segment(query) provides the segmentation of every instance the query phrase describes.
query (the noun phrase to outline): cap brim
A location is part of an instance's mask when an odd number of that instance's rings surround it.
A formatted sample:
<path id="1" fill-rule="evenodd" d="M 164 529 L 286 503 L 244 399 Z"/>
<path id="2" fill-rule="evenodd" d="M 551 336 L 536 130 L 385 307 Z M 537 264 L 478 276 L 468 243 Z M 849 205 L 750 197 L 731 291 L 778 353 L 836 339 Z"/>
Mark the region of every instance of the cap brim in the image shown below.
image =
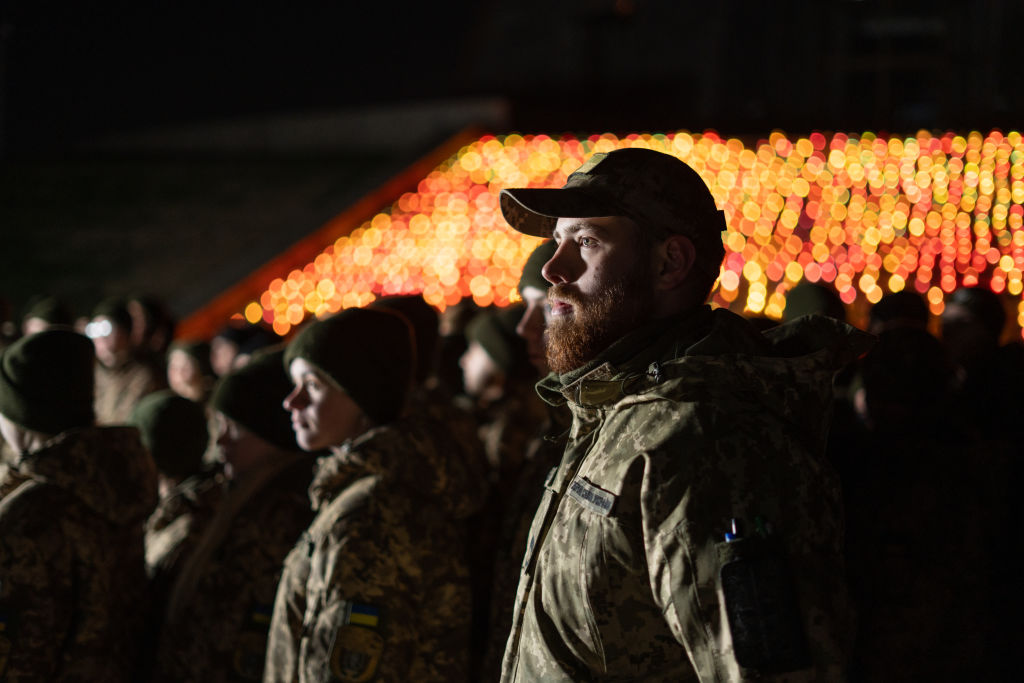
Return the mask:
<path id="1" fill-rule="evenodd" d="M 601 201 L 582 188 L 520 188 L 502 190 L 500 194 L 500 208 L 505 219 L 513 228 L 522 233 L 542 237 L 551 237 L 558 217 L 590 217 L 620 215 L 621 211 Z"/>

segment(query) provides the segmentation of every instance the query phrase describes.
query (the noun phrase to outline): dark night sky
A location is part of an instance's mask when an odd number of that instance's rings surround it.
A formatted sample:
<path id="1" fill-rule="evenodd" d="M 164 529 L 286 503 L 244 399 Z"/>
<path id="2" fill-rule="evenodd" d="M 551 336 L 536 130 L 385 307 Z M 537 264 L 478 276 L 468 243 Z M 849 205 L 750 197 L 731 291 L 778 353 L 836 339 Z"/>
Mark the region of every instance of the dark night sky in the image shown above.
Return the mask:
<path id="1" fill-rule="evenodd" d="M 912 132 L 919 128 L 1012 127 L 1023 103 L 1017 46 L 1024 10 L 1015 0 L 989 0 L 968 5 L 950 0 L 824 0 L 820 2 L 729 0 L 714 3 L 673 0 L 551 0 L 415 2 L 201 2 L 8 0 L 0 5 L 0 20 L 7 34 L 4 52 L 5 141 L 9 150 L 60 148 L 95 135 L 156 125 L 460 96 L 505 96 L 511 103 L 516 129 L 714 128 L 736 134 L 760 134 L 775 127 L 793 131 L 877 129 Z"/>
<path id="2" fill-rule="evenodd" d="M 61 2 L 32 0 L 11 2 L 0 15 L 7 28 L 6 64 L 7 142 L 15 149 L 31 138 L 61 145 L 102 133 L 168 122 L 186 122 L 268 112 L 343 106 L 431 96 L 437 87 L 446 92 L 458 91 L 458 52 L 473 16 L 468 2 L 422 3 L 266 3 L 158 2 Z"/>

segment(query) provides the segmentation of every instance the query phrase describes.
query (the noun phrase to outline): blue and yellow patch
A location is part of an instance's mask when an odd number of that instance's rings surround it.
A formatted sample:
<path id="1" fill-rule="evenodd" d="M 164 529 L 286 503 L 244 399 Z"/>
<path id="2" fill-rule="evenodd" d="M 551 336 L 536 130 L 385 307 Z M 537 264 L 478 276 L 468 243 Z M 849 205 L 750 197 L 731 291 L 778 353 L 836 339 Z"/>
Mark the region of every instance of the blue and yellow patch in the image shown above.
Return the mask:
<path id="1" fill-rule="evenodd" d="M 360 683 L 371 680 L 375 676 L 384 647 L 384 640 L 378 629 L 381 623 L 381 609 L 371 605 L 351 602 L 346 604 L 341 625 L 337 630 L 330 658 L 330 667 L 333 674 L 338 680 L 348 683 Z"/>
<path id="2" fill-rule="evenodd" d="M 349 606 L 349 611 L 347 623 L 363 626 L 370 628 L 376 628 L 379 624 L 380 616 L 380 612 L 378 608 L 368 605 L 352 603 Z"/>

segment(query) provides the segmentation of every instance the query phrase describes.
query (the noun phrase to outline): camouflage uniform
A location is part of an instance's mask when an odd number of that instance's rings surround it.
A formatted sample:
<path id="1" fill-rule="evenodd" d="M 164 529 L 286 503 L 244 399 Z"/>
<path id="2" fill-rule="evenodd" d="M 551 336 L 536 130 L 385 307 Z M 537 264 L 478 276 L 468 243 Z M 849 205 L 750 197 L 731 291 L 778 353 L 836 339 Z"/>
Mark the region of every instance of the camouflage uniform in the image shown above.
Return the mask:
<path id="1" fill-rule="evenodd" d="M 20 462 L 18 473 L 25 480 L 0 501 L 0 681 L 101 681 L 111 683 L 131 680 L 146 596 L 142 525 L 156 502 L 156 468 L 133 428 L 86 429 L 66 431 Z"/>
<path id="2" fill-rule="evenodd" d="M 862 334 L 834 321 L 812 317 L 761 335 L 736 315 L 703 307 L 680 317 L 656 321 L 616 342 L 591 363 L 562 377 L 550 375 L 537 388 L 549 403 L 570 403 L 574 421 L 562 462 L 550 475 L 530 533 L 502 675 L 502 681 L 639 680 L 712 681 L 750 680 L 761 672 L 739 665 L 719 573 L 745 546 L 722 541 L 733 518 L 758 526 L 770 524 L 787 557 L 802 624 L 813 668 L 775 680 L 842 681 L 851 627 L 842 556 L 842 518 L 838 482 L 822 458 L 832 373 L 854 344 L 866 346 Z"/>
<path id="3" fill-rule="evenodd" d="M 169 597 L 166 620 L 160 638 L 153 681 L 199 681 L 208 682 L 261 680 L 266 650 L 267 629 L 283 561 L 313 516 L 306 493 L 312 474 L 313 460 L 309 455 L 282 453 L 279 459 L 228 488 L 214 516 L 207 521 L 203 534 L 196 540 L 190 554 L 182 563 Z"/>
<path id="4" fill-rule="evenodd" d="M 146 565 L 154 595 L 165 595 L 180 569 L 181 562 L 186 559 L 212 518 L 223 496 L 224 484 L 218 472 L 191 476 L 180 483 L 161 499 L 147 522 L 145 531 Z"/>
<path id="5" fill-rule="evenodd" d="M 286 560 L 274 607 L 264 680 L 317 682 L 331 680 L 446 681 L 467 679 L 470 608 L 469 581 L 461 519 L 472 513 L 480 495 L 465 478 L 466 467 L 449 453 L 458 448 L 452 441 L 439 440 L 432 420 L 414 416 L 370 431 L 321 461 L 309 493 L 318 516 Z"/>
<path id="6" fill-rule="evenodd" d="M 527 544 L 532 519 L 543 496 L 545 480 L 552 467 L 558 466 L 566 444 L 566 437 L 571 421 L 571 414 L 566 406 L 548 406 L 548 418 L 527 447 L 523 464 L 515 481 L 499 493 L 505 504 L 501 513 L 501 526 L 496 543 L 488 622 L 481 680 L 497 680 L 500 676 L 502 657 L 511 627 L 517 587 L 524 550 Z"/>
<path id="7" fill-rule="evenodd" d="M 132 360 L 117 369 L 110 369 L 97 362 L 95 378 L 95 411 L 97 424 L 124 424 L 128 422 L 137 403 L 142 397 L 166 387 L 166 376 L 161 374 L 155 366 L 138 361 Z"/>

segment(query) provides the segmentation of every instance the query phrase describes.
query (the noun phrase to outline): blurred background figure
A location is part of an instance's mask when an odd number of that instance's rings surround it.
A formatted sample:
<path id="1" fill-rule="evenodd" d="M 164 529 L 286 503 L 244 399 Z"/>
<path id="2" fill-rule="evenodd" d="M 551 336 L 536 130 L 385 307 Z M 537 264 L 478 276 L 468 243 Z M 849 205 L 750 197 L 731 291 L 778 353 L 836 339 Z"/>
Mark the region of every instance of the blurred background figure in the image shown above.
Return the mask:
<path id="1" fill-rule="evenodd" d="M 167 369 L 167 378 L 170 389 L 179 395 L 204 404 L 208 398 L 216 379 L 210 360 L 210 344 L 202 341 L 177 341 L 172 344 L 168 352 Z"/>
<path id="2" fill-rule="evenodd" d="M 129 421 L 139 430 L 142 441 L 153 457 L 158 472 L 159 504 L 146 524 L 146 556 L 152 591 L 158 602 L 162 604 L 168 586 L 175 575 L 181 557 L 188 554 L 188 549 L 213 511 L 220 496 L 218 472 L 204 469 L 203 455 L 210 443 L 205 410 L 201 404 L 180 396 L 169 390 L 161 390 L 142 398 Z"/>
<path id="3" fill-rule="evenodd" d="M 144 358 L 151 359 L 158 363 L 163 363 L 174 335 L 176 323 L 166 302 L 152 295 L 138 295 L 127 299 L 126 306 L 132 320 L 131 333 L 131 340 L 139 355 Z"/>
<path id="4" fill-rule="evenodd" d="M 131 415 L 130 424 L 138 429 L 143 444 L 150 453 L 157 467 L 159 502 L 147 521 L 145 529 L 145 552 L 150 600 L 138 678 L 145 680 L 154 658 L 157 639 L 163 620 L 169 589 L 180 570 L 183 559 L 189 556 L 202 530 L 206 528 L 221 497 L 221 483 L 218 471 L 203 469 L 203 455 L 209 444 L 206 413 L 203 405 L 180 396 L 169 390 L 160 390 L 142 398 Z"/>
<path id="5" fill-rule="evenodd" d="M 181 565 L 170 592 L 151 681 L 211 681 L 262 680 L 270 615 L 284 559 L 314 516 L 306 494 L 312 475 L 313 459 L 299 448 L 287 414 L 280 405 L 292 387 L 283 366 L 283 350 L 255 353 L 249 363 L 221 378 L 209 401 L 217 424 L 216 444 L 224 464 L 225 491 L 222 500 Z"/>
<path id="6" fill-rule="evenodd" d="M 123 424 L 128 421 L 137 403 L 143 396 L 166 387 L 166 371 L 154 362 L 151 354 L 141 353 L 132 341 L 133 320 L 125 300 L 111 297 L 98 305 L 86 329 L 87 336 L 93 340 L 98 361 L 96 369 L 96 419 L 101 424 Z"/>
<path id="7" fill-rule="evenodd" d="M 783 323 L 789 322 L 801 316 L 812 314 L 821 314 L 845 322 L 847 318 L 845 307 L 835 290 L 827 285 L 802 280 L 788 292 L 782 318 Z"/>
<path id="8" fill-rule="evenodd" d="M 921 330 L 927 330 L 929 319 L 929 313 L 926 301 L 923 296 L 913 291 L 905 290 L 900 292 L 887 294 L 876 304 L 870 309 L 868 332 L 877 335 L 889 330 L 907 328 Z"/>
<path id="9" fill-rule="evenodd" d="M 538 424 L 545 420 L 545 408 L 532 386 L 539 376 L 527 355 L 526 342 L 515 333 L 526 309 L 523 305 L 514 305 L 501 309 L 484 310 L 466 328 L 467 348 L 460 359 L 463 375 L 463 385 L 479 424 L 479 432 L 490 469 L 492 482 L 507 482 L 516 477 L 523 460 L 527 443 L 532 439 Z"/>
<path id="10" fill-rule="evenodd" d="M 55 327 L 71 327 L 75 320 L 70 308 L 56 297 L 47 296 L 37 298 L 30 301 L 22 318 L 21 332 L 24 336 Z"/>
<path id="11" fill-rule="evenodd" d="M 134 427 L 100 428 L 94 427 L 93 393 L 95 353 L 90 340 L 68 330 L 49 330 L 25 337 L 8 347 L 0 358 L 0 432 L 17 453 L 14 465 L 0 486 L 0 633 L 5 646 L 2 655 L 5 680 L 127 682 L 133 680 L 146 604 L 146 582 L 142 525 L 157 501 L 156 470 Z"/>
<path id="12" fill-rule="evenodd" d="M 851 681 L 926 681 L 1005 680 L 998 672 L 999 653 L 993 646 L 1000 639 L 994 606 L 1000 603 L 999 589 L 992 583 L 998 542 L 993 527 L 992 488 L 955 411 L 956 372 L 940 342 L 923 329 L 907 326 L 882 331 L 874 349 L 861 361 L 854 384 L 861 429 L 856 433 L 846 433 L 836 460 L 841 470 L 847 521 L 847 554 L 849 581 L 860 614 Z"/>
<path id="13" fill-rule="evenodd" d="M 460 365 L 460 360 L 468 345 L 465 334 L 466 326 L 482 310 L 470 298 L 461 300 L 453 306 L 446 307 L 440 317 L 439 330 L 440 336 L 439 340 L 436 373 L 438 386 L 450 396 L 456 396 L 464 393 L 462 371 Z"/>
<path id="14" fill-rule="evenodd" d="M 244 365 L 254 352 L 281 343 L 281 339 L 271 331 L 261 325 L 252 325 L 245 322 L 233 321 L 224 326 L 210 342 L 210 362 L 214 372 L 219 378 L 233 369 Z"/>
<path id="15" fill-rule="evenodd" d="M 958 366 L 962 381 L 959 403 L 971 426 L 974 439 L 987 441 L 998 450 L 1014 449 L 1020 455 L 1020 444 L 1024 443 L 1024 397 L 1024 349 L 1018 341 L 1002 346 L 1000 342 L 1007 316 L 1000 297 L 984 287 L 959 288 L 950 296 L 941 317 L 942 340 L 953 362 Z"/>
<path id="16" fill-rule="evenodd" d="M 546 330 L 548 312 L 547 291 L 551 284 L 541 276 L 541 268 L 553 255 L 557 246 L 552 239 L 543 243 L 532 252 L 524 266 L 518 288 L 525 307 L 522 315 L 515 328 L 516 334 L 521 337 L 526 345 L 527 356 L 539 377 L 547 375 L 548 371 L 544 334 Z"/>
<path id="17" fill-rule="evenodd" d="M 543 419 L 536 423 L 522 454 L 519 470 L 497 498 L 501 503 L 496 531 L 487 628 L 484 629 L 482 670 L 477 680 L 496 680 L 500 677 L 501 662 L 508 636 L 512 628 L 512 615 L 521 566 L 531 523 L 545 489 L 543 484 L 550 470 L 559 463 L 565 446 L 564 434 L 570 426 L 571 416 L 567 408 L 540 403 L 544 411 Z M 538 379 L 548 374 L 545 339 L 548 317 L 547 291 L 551 285 L 542 275 L 542 268 L 555 252 L 556 244 L 550 239 L 536 248 L 525 264 L 517 288 L 526 307 L 515 327 L 516 334 L 523 339 L 529 360 Z"/>

